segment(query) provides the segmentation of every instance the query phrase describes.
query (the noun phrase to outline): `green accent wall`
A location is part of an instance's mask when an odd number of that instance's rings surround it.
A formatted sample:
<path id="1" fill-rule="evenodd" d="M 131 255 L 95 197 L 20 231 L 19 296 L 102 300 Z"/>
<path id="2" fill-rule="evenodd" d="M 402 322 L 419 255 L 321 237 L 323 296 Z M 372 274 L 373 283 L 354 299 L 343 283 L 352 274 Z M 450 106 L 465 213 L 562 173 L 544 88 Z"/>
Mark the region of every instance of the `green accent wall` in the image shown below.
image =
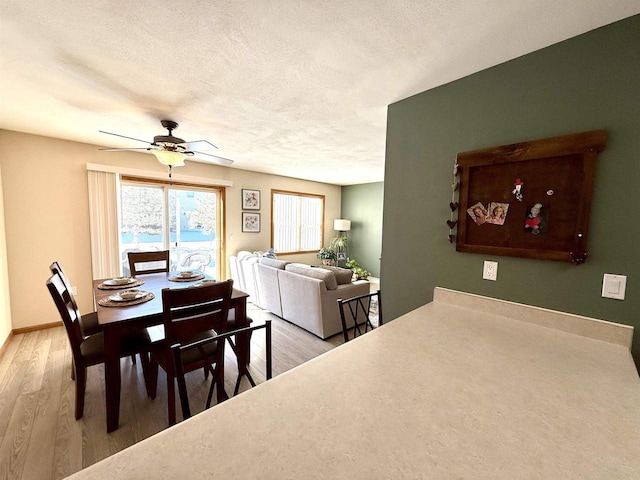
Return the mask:
<path id="1" fill-rule="evenodd" d="M 384 189 L 383 255 L 381 274 L 386 319 L 392 319 L 432 300 L 434 287 L 439 286 L 506 300 L 627 324 L 635 327 L 633 356 L 640 363 L 640 164 L 640 14 L 392 104 L 388 108 L 387 144 Z M 454 161 L 460 152 L 597 129 L 608 130 L 608 144 L 598 158 L 592 206 L 586 264 L 578 266 L 568 263 L 456 252 L 447 239 Z M 622 301 L 600 297 L 604 273 L 627 275 L 626 299 Z M 494 282 L 482 279 L 483 260 L 498 261 L 498 280 Z"/>
<path id="2" fill-rule="evenodd" d="M 380 277 L 380 261 L 382 245 L 382 230 L 384 182 L 348 186 L 342 187 L 341 196 L 341 212 L 342 218 L 351 219 L 351 230 L 349 234 L 349 256 L 365 268 L 375 277 Z"/>

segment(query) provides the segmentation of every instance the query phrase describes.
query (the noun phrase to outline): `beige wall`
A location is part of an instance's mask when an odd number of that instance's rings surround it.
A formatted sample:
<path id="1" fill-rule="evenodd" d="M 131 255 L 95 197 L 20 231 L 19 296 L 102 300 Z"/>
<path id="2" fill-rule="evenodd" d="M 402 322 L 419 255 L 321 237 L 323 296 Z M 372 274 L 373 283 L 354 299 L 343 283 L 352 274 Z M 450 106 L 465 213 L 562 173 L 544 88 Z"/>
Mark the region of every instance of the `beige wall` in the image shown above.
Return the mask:
<path id="1" fill-rule="evenodd" d="M 1 161 L 0 164 L 0 348 L 4 345 L 12 330 L 10 304 L 9 284 L 8 286 L 9 276 L 7 263 L 5 225 L 3 201 L 2 174 Z"/>
<path id="2" fill-rule="evenodd" d="M 101 152 L 97 146 L 32 135 L 0 130 L 0 163 L 3 188 L 6 246 L 11 307 L 11 323 L 13 329 L 48 323 L 60 320 L 44 285 L 50 263 L 55 260 L 59 261 L 78 290 L 77 298 L 82 314 L 93 310 L 91 284 L 91 262 L 86 163 L 94 163 L 112 165 L 166 173 L 166 168 L 159 164 L 152 155 L 133 152 Z M 335 234 L 332 229 L 333 218 L 340 218 L 341 188 L 336 186 L 187 161 L 187 165 L 174 172 L 178 174 L 227 180 L 233 182 L 233 186 L 227 188 L 227 245 L 227 256 L 242 250 L 267 250 L 270 246 L 270 192 L 272 188 L 325 195 L 325 242 Z M 241 233 L 241 191 L 242 187 L 261 190 L 261 233 Z M 287 257 L 292 260 L 317 263 L 315 254 Z M 4 327 L 0 323 L 0 336 Z"/>

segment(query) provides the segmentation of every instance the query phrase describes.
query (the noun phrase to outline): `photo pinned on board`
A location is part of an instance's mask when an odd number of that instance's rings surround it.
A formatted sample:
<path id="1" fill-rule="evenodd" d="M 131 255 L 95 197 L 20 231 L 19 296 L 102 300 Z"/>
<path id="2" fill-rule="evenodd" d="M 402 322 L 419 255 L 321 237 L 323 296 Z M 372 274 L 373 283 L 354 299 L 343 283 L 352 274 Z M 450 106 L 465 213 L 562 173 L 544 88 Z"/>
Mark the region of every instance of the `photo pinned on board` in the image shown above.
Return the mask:
<path id="1" fill-rule="evenodd" d="M 477 202 L 467 209 L 467 212 L 472 219 L 476 225 L 481 225 L 487 222 L 488 218 L 488 211 L 481 202 Z"/>
<path id="2" fill-rule="evenodd" d="M 548 215 L 549 211 L 548 207 L 544 207 L 543 204 L 539 202 L 527 207 L 527 213 L 524 227 L 525 231 L 529 232 L 535 235 L 545 232 L 548 224 Z"/>
<path id="3" fill-rule="evenodd" d="M 504 225 L 509 207 L 509 203 L 494 202 L 489 203 L 489 218 L 488 223 L 495 225 Z"/>

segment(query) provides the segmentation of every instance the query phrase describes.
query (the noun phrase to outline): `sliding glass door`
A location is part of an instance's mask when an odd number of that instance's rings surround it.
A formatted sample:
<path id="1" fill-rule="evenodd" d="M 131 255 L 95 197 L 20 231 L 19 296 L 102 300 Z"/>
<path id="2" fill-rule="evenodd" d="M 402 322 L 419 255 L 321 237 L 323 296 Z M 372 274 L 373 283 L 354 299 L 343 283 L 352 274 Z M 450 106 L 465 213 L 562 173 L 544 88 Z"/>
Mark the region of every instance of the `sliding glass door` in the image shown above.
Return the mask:
<path id="1" fill-rule="evenodd" d="M 171 270 L 200 270 L 216 278 L 221 278 L 220 268 L 222 255 L 219 242 L 222 226 L 221 197 L 222 193 L 221 189 L 171 185 L 153 184 L 144 182 L 123 180 L 121 187 L 120 230 L 120 248 L 122 271 L 125 276 L 129 274 L 127 252 L 134 251 L 170 250 Z"/>
<path id="2" fill-rule="evenodd" d="M 217 268 L 219 247 L 217 234 L 220 230 L 218 226 L 218 196 L 217 192 L 169 188 L 167 191 L 168 195 L 169 215 L 169 242 L 172 261 L 175 261 L 176 269 L 200 270 L 216 278 L 220 278 Z"/>

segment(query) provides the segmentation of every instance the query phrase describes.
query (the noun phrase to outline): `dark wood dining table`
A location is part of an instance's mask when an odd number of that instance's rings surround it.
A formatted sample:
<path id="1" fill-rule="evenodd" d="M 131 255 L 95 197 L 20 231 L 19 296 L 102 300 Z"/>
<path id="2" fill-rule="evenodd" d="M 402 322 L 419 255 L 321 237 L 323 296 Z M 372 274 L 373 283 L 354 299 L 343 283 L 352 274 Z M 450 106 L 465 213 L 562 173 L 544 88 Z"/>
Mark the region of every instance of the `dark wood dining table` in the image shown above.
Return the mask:
<path id="1" fill-rule="evenodd" d="M 166 288 L 185 288 L 197 283 L 202 279 L 186 282 L 173 281 L 169 278 L 176 277 L 176 272 L 140 275 L 135 280 L 142 280 L 144 284 L 134 287 L 142 291 L 154 293 L 154 299 L 139 304 L 110 307 L 100 305 L 99 301 L 122 290 L 111 289 L 107 290 L 98 288 L 106 279 L 93 281 L 94 296 L 97 310 L 98 321 L 104 333 L 106 410 L 107 424 L 107 432 L 115 431 L 119 424 L 120 396 L 121 390 L 120 349 L 121 341 L 125 336 L 138 334 L 148 327 L 162 324 L 162 290 Z M 249 323 L 246 313 L 246 299 L 250 295 L 234 288 L 231 300 L 231 308 L 235 309 L 235 322 L 233 329 L 246 327 Z M 249 353 L 249 341 L 247 335 L 238 335 L 237 341 L 238 357 L 248 359 Z M 238 362 L 239 377 L 246 373 L 246 362 Z M 122 289 L 131 288 L 124 285 Z M 212 279 L 206 275 L 204 279 Z"/>

